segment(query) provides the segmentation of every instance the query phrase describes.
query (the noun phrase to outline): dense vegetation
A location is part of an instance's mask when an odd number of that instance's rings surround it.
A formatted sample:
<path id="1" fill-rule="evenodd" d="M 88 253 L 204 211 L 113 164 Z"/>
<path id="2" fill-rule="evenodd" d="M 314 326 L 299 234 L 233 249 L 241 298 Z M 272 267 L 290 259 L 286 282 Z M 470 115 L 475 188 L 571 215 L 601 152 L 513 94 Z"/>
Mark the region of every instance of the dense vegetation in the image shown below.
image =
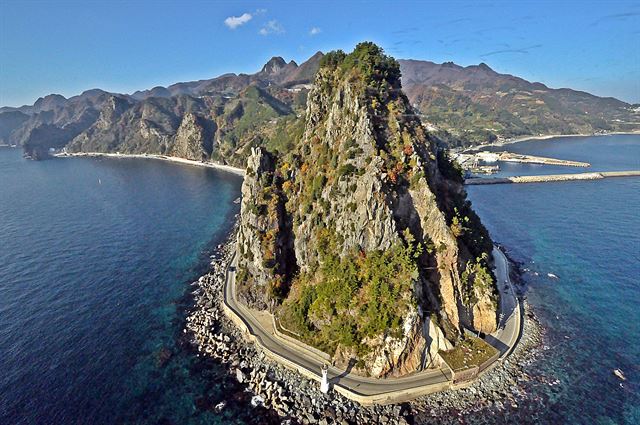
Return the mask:
<path id="1" fill-rule="evenodd" d="M 290 106 L 276 98 L 266 90 L 256 86 L 250 86 L 240 94 L 237 98 L 229 100 L 222 109 L 221 115 L 215 120 L 218 125 L 218 146 L 213 155 L 214 160 L 222 162 L 229 162 L 240 165 L 248 155 L 251 147 L 266 145 L 277 145 L 279 142 L 271 143 L 272 140 L 281 139 L 282 148 L 287 148 L 287 144 L 282 141 L 288 133 L 286 126 L 295 116 Z"/>
<path id="2" fill-rule="evenodd" d="M 418 276 L 415 259 L 418 254 L 412 246 L 397 245 L 386 251 L 367 252 L 354 250 L 342 257 L 335 254 L 337 247 L 332 240 L 336 235 L 328 232 L 322 245 L 326 247 L 321 254 L 318 270 L 299 276 L 294 283 L 291 295 L 284 305 L 279 316 L 283 325 L 297 334 L 309 343 L 329 352 L 334 352 L 338 344 L 361 350 L 363 340 L 387 332 L 400 337 L 402 321 L 415 301 L 412 297 L 413 285 Z"/>
<path id="3" fill-rule="evenodd" d="M 320 62 L 320 66 L 328 69 L 339 68 L 339 79 L 343 75 L 357 70 L 363 82 L 373 89 L 380 88 L 384 90 L 387 85 L 397 85 L 400 80 L 400 70 L 399 63 L 392 57 L 384 54 L 383 50 L 378 46 L 371 42 L 362 42 L 357 45 L 352 53 L 347 55 L 342 50 L 332 51 L 325 55 Z"/>

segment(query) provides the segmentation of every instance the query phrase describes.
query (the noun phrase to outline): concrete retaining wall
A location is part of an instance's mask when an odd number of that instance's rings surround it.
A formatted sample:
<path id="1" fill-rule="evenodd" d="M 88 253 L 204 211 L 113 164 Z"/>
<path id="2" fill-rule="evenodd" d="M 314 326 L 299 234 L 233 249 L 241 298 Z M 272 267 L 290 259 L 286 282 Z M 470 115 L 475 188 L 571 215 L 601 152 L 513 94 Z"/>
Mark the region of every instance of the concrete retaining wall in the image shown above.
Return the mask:
<path id="1" fill-rule="evenodd" d="M 316 359 L 327 364 L 331 364 L 332 359 L 330 355 L 326 353 L 288 335 L 287 335 L 279 330 L 279 326 L 274 316 L 272 316 L 274 331 L 275 335 L 279 338 L 284 340 L 289 344 L 294 345 L 297 349 L 305 351 L 309 355 L 316 357 Z"/>
<path id="2" fill-rule="evenodd" d="M 459 380 L 454 384 L 454 374 L 450 377 L 444 375 L 448 380 L 443 382 L 394 391 L 370 395 L 361 394 L 356 391 L 337 384 L 333 385 L 333 389 L 344 396 L 363 405 L 388 404 L 405 402 L 422 396 L 449 389 L 463 388 L 472 384 L 481 376 L 486 373 L 498 364 L 499 352 L 479 367 L 474 367 L 472 373 L 465 371 L 458 371 L 469 378 L 465 380 Z M 244 332 L 248 340 L 256 344 L 265 355 L 271 359 L 309 379 L 320 382 L 321 378 L 318 372 L 312 371 L 274 352 L 265 346 L 257 335 L 253 334 L 245 320 L 236 313 L 227 303 L 225 287 L 223 298 L 222 310 L 233 323 Z M 274 322 L 274 331 L 286 342 L 297 347 L 301 344 L 306 346 L 305 351 L 313 350 L 318 351 L 315 355 L 323 359 L 329 355 L 298 341 L 292 342 L 293 338 L 278 331 Z M 520 327 L 520 315 L 518 314 L 518 324 Z M 521 309 L 519 303 L 517 308 Z M 505 356 L 511 351 L 510 349 Z"/>

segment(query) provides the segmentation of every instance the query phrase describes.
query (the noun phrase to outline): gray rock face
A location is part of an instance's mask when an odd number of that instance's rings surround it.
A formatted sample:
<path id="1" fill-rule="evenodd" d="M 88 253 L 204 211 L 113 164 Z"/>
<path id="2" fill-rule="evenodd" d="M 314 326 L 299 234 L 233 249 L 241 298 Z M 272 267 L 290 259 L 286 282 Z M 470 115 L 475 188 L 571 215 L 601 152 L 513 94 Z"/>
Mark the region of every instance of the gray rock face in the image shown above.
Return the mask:
<path id="1" fill-rule="evenodd" d="M 339 66 L 321 68 L 308 97 L 305 130 L 295 153 L 279 159 L 259 149 L 252 150 L 243 187 L 242 213 L 238 240 L 246 303 L 257 308 L 272 308 L 287 297 L 287 283 L 297 271 L 302 277 L 299 285 L 315 285 L 324 276 L 316 274 L 330 249 L 341 258 L 359 256 L 366 258 L 370 253 L 389 252 L 397 247 L 417 247 L 411 260 L 417 271 L 412 275 L 413 293 L 400 295 L 401 326 L 362 338 L 356 345 L 366 347 L 360 351 L 350 342 L 337 346 L 334 357 L 339 365 L 355 357 L 361 360 L 360 372 L 375 376 L 398 376 L 414 372 L 433 359 L 438 348 L 451 346 L 459 337 L 463 328 L 492 332 L 496 325 L 495 284 L 486 270 L 486 232 L 466 201 L 460 178 L 415 117 L 397 79 L 390 78 L 379 85 L 356 70 L 350 73 Z M 304 318 L 308 326 L 319 330 L 332 328 L 332 314 L 359 316 L 358 308 L 348 307 L 339 312 L 323 304 L 322 313 L 315 310 Z M 365 303 L 383 302 L 376 293 L 359 294 Z M 285 288 L 277 297 L 273 295 L 279 287 Z"/>
<path id="2" fill-rule="evenodd" d="M 252 149 L 252 153 L 247 162 L 247 168 L 241 191 L 242 195 L 240 224 L 238 233 L 239 269 L 250 277 L 246 284 L 241 287 L 240 296 L 247 305 L 263 309 L 267 309 L 267 302 L 264 288 L 273 275 L 265 266 L 265 260 L 262 248 L 262 235 L 278 224 L 270 222 L 266 217 L 260 216 L 255 202 L 261 195 L 260 179 L 267 178 L 273 172 L 274 166 L 273 162 L 265 155 L 261 149 Z M 238 279 L 239 283 L 243 283 L 242 279 Z"/>
<path id="3" fill-rule="evenodd" d="M 321 220 L 324 226 L 335 226 L 335 230 L 344 240 L 342 247 L 343 254 L 355 247 L 368 251 L 388 249 L 394 243 L 400 240 L 391 211 L 385 198 L 383 183 L 384 173 L 382 160 L 374 156 L 375 142 L 366 108 L 360 101 L 352 86 L 345 82 L 332 97 L 317 88 L 311 91 L 307 109 L 307 124 L 303 144 L 323 144 L 335 152 L 351 150 L 354 154 L 352 158 L 345 158 L 340 161 L 342 167 L 351 167 L 355 170 L 362 170 L 362 175 L 343 175 L 332 184 L 324 187 L 320 196 L 321 202 L 316 204 L 318 216 L 314 216 L 302 210 L 303 205 L 299 205 L 294 213 L 299 219 L 299 224 L 295 229 L 295 251 L 299 266 L 304 272 L 317 263 L 317 240 L 314 232 L 317 225 L 316 221 Z M 322 209 L 318 206 L 323 203 L 331 205 L 329 209 Z M 320 87 L 322 82 L 317 80 L 316 87 Z M 322 121 L 321 131 L 316 125 Z"/>
<path id="4" fill-rule="evenodd" d="M 292 262 L 290 234 L 287 230 L 287 220 L 282 197 L 271 184 L 276 176 L 275 159 L 261 148 L 253 148 L 248 161 L 246 172 L 242 187 L 242 199 L 238 238 L 239 264 L 239 296 L 247 305 L 263 310 L 273 306 L 272 300 L 284 283 L 283 279 L 289 269 L 296 266 Z"/>
<path id="5" fill-rule="evenodd" d="M 30 118 L 28 115 L 22 112 L 15 110 L 17 111 L 11 111 L 0 113 L 0 143 L 10 144 L 12 141 L 11 134 L 17 129 L 26 121 Z"/>
<path id="6" fill-rule="evenodd" d="M 110 96 L 101 109 L 100 115 L 97 121 L 94 125 L 99 129 L 106 130 L 115 124 L 118 118 L 131 106 L 130 102 L 123 98 L 112 96 Z"/>
<path id="7" fill-rule="evenodd" d="M 307 125 L 304 143 L 325 143 L 340 153 L 352 149 L 357 153 L 345 160 L 344 164 L 352 165 L 361 174 L 342 177 L 332 186 L 324 187 L 321 198 L 332 207 L 319 216 L 325 226 L 335 225 L 336 232 L 344 239 L 343 254 L 357 246 L 365 251 L 387 249 L 401 239 L 399 230 L 408 229 L 416 240 L 435 247 L 433 255 L 423 255 L 421 275 L 422 286 L 416 292 L 425 310 L 439 313 L 443 327 L 459 329 L 463 326 L 491 333 L 495 328 L 495 307 L 492 292 L 475 287 L 473 297 L 466 296 L 467 284 L 461 281 L 461 273 L 469 259 L 468 249 L 463 246 L 463 256 L 459 251 L 464 243 L 455 236 L 450 226 L 452 205 L 445 205 L 466 196 L 460 184 L 444 177 L 440 172 L 435 147 L 416 120 L 395 121 L 389 118 L 382 139 L 378 133 L 371 112 L 354 85 L 347 80 L 330 92 L 322 88 L 335 83 L 329 76 L 320 71 L 314 89 L 310 92 L 307 113 Z M 400 187 L 392 181 L 391 175 L 377 149 L 404 137 L 405 151 L 401 154 L 405 167 L 405 173 L 413 176 L 409 188 Z M 313 246 L 312 221 L 299 209 L 300 225 L 295 230 L 296 257 L 302 270 L 313 266 L 317 247 Z M 406 99 L 402 98 L 394 107 L 403 115 L 411 115 Z M 478 301 L 472 306 L 466 301 L 469 297 Z M 426 272 L 429 267 L 437 272 Z M 325 135 L 318 140 L 319 133 Z"/>
<path id="8" fill-rule="evenodd" d="M 179 157 L 199 161 L 210 159 L 213 148 L 213 141 L 215 130 L 215 124 L 204 120 L 192 113 L 186 113 L 176 134 L 172 155 Z"/>

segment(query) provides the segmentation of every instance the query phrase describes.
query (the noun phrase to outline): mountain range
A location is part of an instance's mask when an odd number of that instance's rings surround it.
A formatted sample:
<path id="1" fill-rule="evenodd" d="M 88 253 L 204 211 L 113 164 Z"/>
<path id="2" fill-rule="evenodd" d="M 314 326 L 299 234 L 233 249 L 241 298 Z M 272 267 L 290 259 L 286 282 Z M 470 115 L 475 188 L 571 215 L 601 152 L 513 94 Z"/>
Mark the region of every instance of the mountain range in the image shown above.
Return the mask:
<path id="1" fill-rule="evenodd" d="M 0 144 L 22 146 L 26 154 L 36 159 L 46 157 L 51 149 L 65 149 L 71 152 L 90 151 L 174 155 L 196 160 L 211 160 L 242 167 L 252 147 L 264 146 L 271 150 L 285 150 L 291 147 L 294 139 L 301 136 L 306 98 L 324 54 L 318 52 L 301 64 L 274 56 L 255 74 L 225 74 L 212 79 L 180 83 L 127 94 L 120 94 L 94 89 L 69 98 L 54 94 L 40 98 L 32 105 L 0 108 Z M 485 64 L 463 67 L 450 63 L 436 64 L 428 61 L 399 60 L 403 87 L 414 113 L 418 115 L 429 131 L 451 146 L 464 146 L 504 138 L 541 135 L 633 131 L 640 129 L 640 107 L 612 98 L 604 98 L 569 89 L 554 89 L 510 75 L 497 73 Z"/>
<path id="2" fill-rule="evenodd" d="M 640 105 L 632 105 L 610 97 L 598 97 L 585 92 L 565 88 L 553 89 L 539 82 L 533 83 L 512 75 L 497 73 L 484 63 L 472 66 L 462 67 L 450 62 L 439 64 L 426 61 L 400 60 L 403 87 L 412 104 L 422 115 L 422 120 L 447 131 L 461 144 L 475 143 L 502 138 L 556 134 L 586 134 L 616 131 L 633 131 L 640 128 Z"/>

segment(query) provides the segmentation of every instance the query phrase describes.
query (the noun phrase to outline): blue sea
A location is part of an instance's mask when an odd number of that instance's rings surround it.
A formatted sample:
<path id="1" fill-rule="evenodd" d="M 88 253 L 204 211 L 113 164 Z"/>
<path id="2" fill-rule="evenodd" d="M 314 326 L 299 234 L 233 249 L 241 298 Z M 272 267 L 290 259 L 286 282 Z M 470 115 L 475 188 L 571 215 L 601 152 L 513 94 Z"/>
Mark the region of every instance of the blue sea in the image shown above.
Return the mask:
<path id="1" fill-rule="evenodd" d="M 23 160 L 19 150 L 0 148 L 0 424 L 176 424 L 259 423 L 237 383 L 217 363 L 196 357 L 182 333 L 186 312 L 192 303 L 190 283 L 206 269 L 212 249 L 224 239 L 239 208 L 233 201 L 239 194 L 241 178 L 217 171 L 143 159 L 60 159 L 38 162 Z M 495 418 L 495 422 L 523 422 L 594 424 L 640 424 L 640 178 L 622 178 L 593 181 L 468 187 L 471 200 L 496 241 L 504 245 L 511 257 L 523 265 L 527 298 L 547 330 L 544 355 L 531 365 L 533 375 L 545 378 L 531 381 L 532 402 Z M 519 143 L 500 149 L 592 162 L 592 170 L 640 169 L 640 136 L 610 136 L 560 139 Z M 583 172 L 588 170 L 513 164 L 504 169 L 503 174 Z M 223 400 L 230 401 L 223 414 L 214 414 L 212 406 Z M 628 379 L 623 383 L 611 373 L 618 367 Z M 559 384 L 551 386 L 547 382 L 558 379 Z"/>
<path id="2" fill-rule="evenodd" d="M 223 368 L 205 364 L 191 353 L 183 335 L 185 311 L 191 304 L 189 283 L 205 271 L 211 250 L 224 239 L 239 208 L 232 201 L 238 197 L 242 178 L 214 170 L 143 159 L 60 159 L 38 162 L 23 159 L 19 150 L 0 147 L 0 424 L 105 424 L 128 423 L 144 424 L 229 423 L 225 415 L 217 418 L 208 405 L 229 397 L 230 382 Z M 163 365 L 160 354 L 169 352 L 173 354 Z M 230 407 L 227 417 L 242 417 Z"/>
<path id="3" fill-rule="evenodd" d="M 543 380 L 532 383 L 531 391 L 539 400 L 531 406 L 520 406 L 520 416 L 525 409 L 529 420 L 555 424 L 640 424 L 640 177 L 584 181 L 480 186 L 469 186 L 467 190 L 475 208 L 495 240 L 503 245 L 512 258 L 521 263 L 527 288 L 526 297 L 547 331 L 544 354 L 533 366 L 535 374 Z M 518 143 L 494 149 L 589 162 L 592 168 L 553 167 L 540 165 L 500 164 L 502 171 L 499 175 L 548 174 L 591 171 L 640 170 L 640 136 L 617 135 L 611 136 L 563 138 Z M 628 379 L 623 382 L 612 374 L 618 367 Z M 557 379 L 559 384 L 549 385 Z"/>

